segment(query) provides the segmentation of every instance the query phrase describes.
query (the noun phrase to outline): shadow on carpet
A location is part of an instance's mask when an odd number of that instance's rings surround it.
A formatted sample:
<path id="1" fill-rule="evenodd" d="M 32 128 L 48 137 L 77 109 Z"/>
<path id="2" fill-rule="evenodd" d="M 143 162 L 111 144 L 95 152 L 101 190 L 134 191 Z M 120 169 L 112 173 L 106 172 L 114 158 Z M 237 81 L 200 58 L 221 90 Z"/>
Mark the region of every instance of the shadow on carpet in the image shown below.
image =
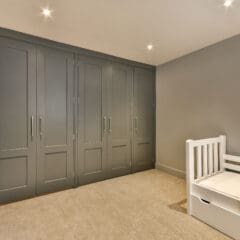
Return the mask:
<path id="1" fill-rule="evenodd" d="M 168 205 L 169 208 L 176 211 L 183 213 L 185 213 L 186 215 L 187 211 L 187 199 L 186 199 L 179 201 L 179 202 Z"/>

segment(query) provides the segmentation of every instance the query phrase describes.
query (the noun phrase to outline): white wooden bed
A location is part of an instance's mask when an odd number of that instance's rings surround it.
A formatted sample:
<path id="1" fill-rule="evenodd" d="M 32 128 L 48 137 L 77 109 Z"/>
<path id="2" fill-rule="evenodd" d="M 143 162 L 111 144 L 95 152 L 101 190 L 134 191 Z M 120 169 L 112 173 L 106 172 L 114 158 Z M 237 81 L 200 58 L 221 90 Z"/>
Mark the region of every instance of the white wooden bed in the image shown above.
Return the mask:
<path id="1" fill-rule="evenodd" d="M 187 169 L 187 181 L 188 203 L 188 213 L 235 239 L 240 240 L 240 157 L 226 154 L 226 136 L 219 136 L 219 137 L 200 140 L 187 140 L 186 145 Z"/>

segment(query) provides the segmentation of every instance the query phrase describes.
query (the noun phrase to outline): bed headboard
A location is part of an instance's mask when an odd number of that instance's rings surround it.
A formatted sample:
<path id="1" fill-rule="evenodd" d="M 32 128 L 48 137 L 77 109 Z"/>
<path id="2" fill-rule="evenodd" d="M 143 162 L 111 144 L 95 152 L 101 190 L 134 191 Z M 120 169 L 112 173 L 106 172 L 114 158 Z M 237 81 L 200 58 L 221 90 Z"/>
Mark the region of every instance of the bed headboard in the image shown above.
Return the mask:
<path id="1" fill-rule="evenodd" d="M 198 180 L 203 178 L 217 173 L 218 172 L 223 171 L 224 167 L 224 158 L 226 151 L 226 136 L 218 136 L 220 137 L 197 140 L 187 140 L 186 144 L 187 166 L 187 170 L 188 176 L 193 180 Z"/>
<path id="2" fill-rule="evenodd" d="M 240 157 L 226 154 L 226 136 L 221 135 L 221 136 L 215 138 L 211 138 L 199 140 L 186 140 L 187 166 L 187 170 L 188 176 L 192 180 L 199 180 L 208 176 L 215 174 L 224 170 L 224 169 L 233 171 L 240 172 Z"/>

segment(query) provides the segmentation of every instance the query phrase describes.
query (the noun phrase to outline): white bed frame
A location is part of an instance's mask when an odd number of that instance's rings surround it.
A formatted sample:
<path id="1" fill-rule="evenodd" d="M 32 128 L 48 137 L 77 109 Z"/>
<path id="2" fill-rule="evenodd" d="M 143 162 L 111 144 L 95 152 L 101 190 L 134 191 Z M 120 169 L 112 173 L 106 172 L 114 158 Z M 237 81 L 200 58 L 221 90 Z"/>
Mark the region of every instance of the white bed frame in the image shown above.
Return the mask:
<path id="1" fill-rule="evenodd" d="M 240 199 L 232 196 L 223 192 L 219 192 L 206 186 L 202 186 L 198 183 L 204 179 L 209 178 L 217 174 L 221 174 L 225 171 L 233 171 L 240 174 L 240 157 L 226 154 L 226 136 L 219 136 L 219 137 L 200 140 L 186 140 L 187 173 L 188 214 L 189 214 L 219 230 L 229 236 L 235 239 L 240 240 Z M 238 185 L 240 189 L 240 181 Z"/>

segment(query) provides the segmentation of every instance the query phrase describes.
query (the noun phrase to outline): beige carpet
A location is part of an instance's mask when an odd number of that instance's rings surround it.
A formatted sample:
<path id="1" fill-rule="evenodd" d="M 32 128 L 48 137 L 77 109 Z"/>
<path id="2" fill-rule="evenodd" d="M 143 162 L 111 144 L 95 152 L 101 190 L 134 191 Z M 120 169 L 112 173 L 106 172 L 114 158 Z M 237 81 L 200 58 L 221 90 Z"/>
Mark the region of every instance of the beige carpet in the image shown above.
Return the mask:
<path id="1" fill-rule="evenodd" d="M 6 205 L 0 206 L 0 239 L 7 240 L 62 240 L 75 240 L 79 239 L 84 240 L 120 240 L 124 239 L 131 240 L 200 240 L 217 240 L 230 239 L 219 232 L 191 217 L 186 214 L 185 191 L 185 181 L 157 170 L 151 170 L 80 187 L 76 189 L 72 189 Z"/>

